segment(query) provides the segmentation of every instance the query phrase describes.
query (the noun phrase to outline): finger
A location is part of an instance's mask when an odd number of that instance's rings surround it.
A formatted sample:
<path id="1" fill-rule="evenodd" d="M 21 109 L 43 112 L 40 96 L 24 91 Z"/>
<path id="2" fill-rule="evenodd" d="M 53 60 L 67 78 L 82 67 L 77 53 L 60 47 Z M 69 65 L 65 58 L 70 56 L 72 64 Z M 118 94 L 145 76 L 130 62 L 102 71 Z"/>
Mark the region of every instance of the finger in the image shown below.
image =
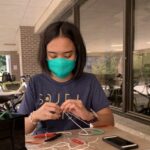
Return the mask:
<path id="1" fill-rule="evenodd" d="M 56 114 L 55 112 L 55 114 L 48 112 L 47 111 L 46 116 L 47 120 L 54 120 L 59 119 L 61 115 L 60 114 Z"/>
<path id="2" fill-rule="evenodd" d="M 55 111 L 53 112 L 61 113 L 62 111 L 60 107 L 56 105 L 50 104 L 51 105 L 46 105 L 44 109 L 46 109 L 50 111 Z"/>
<path id="3" fill-rule="evenodd" d="M 63 112 L 71 112 L 75 110 L 75 111 L 78 110 L 78 106 L 74 103 L 70 103 L 68 104 L 64 107 Z"/>
<path id="4" fill-rule="evenodd" d="M 65 105 L 62 110 L 64 113 L 69 111 L 69 107 L 73 104 L 69 103 Z"/>
<path id="5" fill-rule="evenodd" d="M 73 103 L 71 102 L 78 104 L 76 105 L 82 106 L 83 104 L 81 100 L 74 99 L 71 99 L 67 100 L 62 104 L 65 105 L 68 103 Z"/>
<path id="6" fill-rule="evenodd" d="M 66 103 L 63 103 L 65 104 L 61 106 L 62 111 L 65 113 L 65 112 L 69 112 L 74 113 L 74 111 L 81 111 L 82 108 L 84 108 L 82 102 L 83 101 L 77 100 L 70 100 L 68 101 L 67 99 Z"/>
<path id="7" fill-rule="evenodd" d="M 76 102 L 79 106 L 83 106 L 83 102 L 81 100 L 77 100 Z"/>
<path id="8" fill-rule="evenodd" d="M 51 119 L 54 120 L 58 119 L 62 116 L 61 115 L 56 113 L 54 114 L 50 113 Z"/>
<path id="9" fill-rule="evenodd" d="M 51 102 L 47 102 L 46 101 L 45 106 L 49 107 L 53 107 L 60 108 L 60 106 L 55 103 Z"/>
<path id="10" fill-rule="evenodd" d="M 69 106 L 68 110 L 69 112 L 73 112 L 75 109 L 77 111 L 78 110 L 78 106 L 74 104 L 73 104 Z"/>
<path id="11" fill-rule="evenodd" d="M 50 112 L 54 114 L 54 113 L 61 114 L 62 112 L 62 111 L 59 107 L 59 109 L 55 107 L 47 107 L 44 109 L 48 112 Z"/>
<path id="12" fill-rule="evenodd" d="M 61 109 L 64 109 L 67 105 L 71 103 L 75 103 L 75 100 L 65 100 L 65 102 L 61 105 Z"/>

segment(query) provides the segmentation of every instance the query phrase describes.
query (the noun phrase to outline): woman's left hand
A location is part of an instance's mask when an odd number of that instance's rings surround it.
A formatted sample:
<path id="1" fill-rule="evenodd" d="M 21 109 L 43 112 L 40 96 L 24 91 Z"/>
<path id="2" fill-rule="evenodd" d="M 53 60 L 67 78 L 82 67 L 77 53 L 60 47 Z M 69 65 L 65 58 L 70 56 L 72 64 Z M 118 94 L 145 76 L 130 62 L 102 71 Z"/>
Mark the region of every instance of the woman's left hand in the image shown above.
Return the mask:
<path id="1" fill-rule="evenodd" d="M 61 106 L 62 111 L 65 113 L 65 112 L 69 112 L 75 115 L 76 116 L 80 117 L 82 120 L 87 120 L 87 121 L 91 120 L 92 116 L 91 112 L 88 111 L 83 104 L 81 100 L 71 99 L 67 99 L 69 100 L 65 100 L 65 101 Z"/>

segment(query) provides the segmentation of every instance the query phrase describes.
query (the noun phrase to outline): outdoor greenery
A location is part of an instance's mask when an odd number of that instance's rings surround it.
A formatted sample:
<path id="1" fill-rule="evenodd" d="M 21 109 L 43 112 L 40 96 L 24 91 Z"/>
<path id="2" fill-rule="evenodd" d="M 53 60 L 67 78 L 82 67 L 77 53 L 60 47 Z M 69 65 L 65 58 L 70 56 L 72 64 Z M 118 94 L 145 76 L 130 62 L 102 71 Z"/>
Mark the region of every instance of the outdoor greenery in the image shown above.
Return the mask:
<path id="1" fill-rule="evenodd" d="M 121 55 L 122 54 L 114 53 L 103 53 L 102 55 L 98 56 L 88 56 L 86 67 L 85 71 L 93 73 L 97 76 L 98 79 L 101 83 L 106 81 L 107 83 L 107 80 L 111 80 L 115 78 L 115 77 L 118 73 L 118 65 Z"/>
<path id="2" fill-rule="evenodd" d="M 0 55 L 0 74 L 1 76 L 2 72 L 6 72 L 6 56 L 2 55 Z"/>
<path id="3" fill-rule="evenodd" d="M 107 55 L 103 56 L 102 60 L 100 57 L 99 60 L 95 60 L 97 61 L 93 64 L 95 65 L 92 65 L 92 71 L 94 74 L 98 74 L 103 75 L 108 74 L 113 75 L 117 73 L 117 67 L 119 58 L 118 60 L 117 56 L 114 55 L 114 56 L 110 54 L 111 55 Z"/>
<path id="4" fill-rule="evenodd" d="M 149 60 L 150 56 L 150 53 L 146 52 L 148 53 L 135 53 L 133 59 L 133 65 L 134 79 L 140 81 L 138 80 L 145 81 L 149 80 L 150 76 L 150 58 Z"/>

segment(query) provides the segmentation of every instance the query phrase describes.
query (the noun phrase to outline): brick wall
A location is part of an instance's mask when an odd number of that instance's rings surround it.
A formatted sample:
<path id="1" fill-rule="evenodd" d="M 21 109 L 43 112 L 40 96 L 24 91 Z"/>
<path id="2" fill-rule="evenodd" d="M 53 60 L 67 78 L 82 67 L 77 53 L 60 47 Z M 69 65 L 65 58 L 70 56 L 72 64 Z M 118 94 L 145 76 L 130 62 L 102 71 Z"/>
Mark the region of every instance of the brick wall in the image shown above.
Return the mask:
<path id="1" fill-rule="evenodd" d="M 17 51 L 0 51 L 0 55 L 10 55 L 11 59 L 11 67 L 12 75 L 15 75 L 16 79 L 16 80 L 20 80 L 20 72 L 19 59 L 19 55 Z"/>
<path id="2" fill-rule="evenodd" d="M 34 27 L 26 26 L 21 26 L 20 29 L 20 35 L 21 41 L 20 39 L 21 43 L 20 45 L 21 47 L 21 54 L 20 52 L 21 58 L 22 73 L 23 75 L 27 75 L 27 74 L 32 76 L 33 75 L 41 72 L 41 69 L 39 65 L 37 60 L 38 58 L 38 49 L 39 45 L 40 37 L 38 34 L 34 34 Z"/>

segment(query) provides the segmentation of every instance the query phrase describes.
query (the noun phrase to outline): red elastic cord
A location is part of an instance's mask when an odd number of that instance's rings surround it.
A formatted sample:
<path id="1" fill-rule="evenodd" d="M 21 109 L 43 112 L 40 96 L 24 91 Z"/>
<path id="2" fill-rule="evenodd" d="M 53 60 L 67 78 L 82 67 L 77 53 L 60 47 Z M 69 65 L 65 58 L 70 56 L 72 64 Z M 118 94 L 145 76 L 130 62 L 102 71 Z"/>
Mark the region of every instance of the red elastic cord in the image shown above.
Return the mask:
<path id="1" fill-rule="evenodd" d="M 76 138 L 72 138 L 74 139 L 71 139 L 71 141 L 77 144 L 81 144 L 80 145 L 84 144 L 84 142 Z"/>
<path id="2" fill-rule="evenodd" d="M 43 134 L 39 134 L 32 136 L 35 138 L 42 138 L 49 137 L 49 138 L 54 136 L 56 134 L 54 133 L 47 133 Z"/>

